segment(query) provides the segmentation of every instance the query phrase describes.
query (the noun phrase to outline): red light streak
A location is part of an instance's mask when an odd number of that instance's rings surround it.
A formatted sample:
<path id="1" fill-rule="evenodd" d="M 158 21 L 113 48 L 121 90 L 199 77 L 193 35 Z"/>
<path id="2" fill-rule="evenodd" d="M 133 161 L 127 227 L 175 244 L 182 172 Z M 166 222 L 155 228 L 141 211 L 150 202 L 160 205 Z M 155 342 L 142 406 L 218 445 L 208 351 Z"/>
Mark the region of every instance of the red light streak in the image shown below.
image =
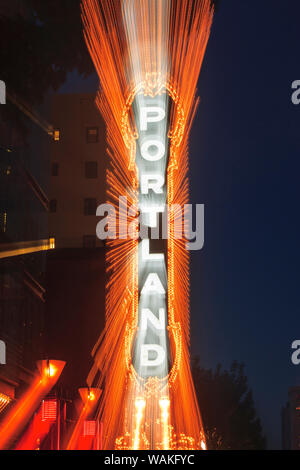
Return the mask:
<path id="1" fill-rule="evenodd" d="M 15 448 L 15 450 L 34 450 L 39 449 L 40 445 L 46 436 L 49 432 L 51 427 L 53 424 L 53 420 L 47 420 L 43 419 L 43 407 L 41 406 L 38 411 L 34 416 L 32 421 L 29 426 L 27 430 L 22 436 Z"/>
<path id="2" fill-rule="evenodd" d="M 24 395 L 15 405 L 10 411 L 5 419 L 0 425 L 0 450 L 2 450 L 10 447 L 12 441 L 22 430 L 29 421 L 41 402 L 43 397 L 47 395 L 56 383 L 60 376 L 65 365 L 65 362 L 59 361 L 40 361 L 38 364 L 40 374 L 36 376 L 32 384 Z"/>
<path id="3" fill-rule="evenodd" d="M 97 389 L 81 388 L 79 391 L 83 404 L 82 403 L 82 408 L 77 421 L 73 430 L 70 438 L 66 447 L 66 450 L 74 450 L 78 449 L 79 442 L 81 433 L 86 425 L 87 419 L 90 415 L 91 416 L 96 407 L 99 400 L 101 394 L 101 390 Z"/>

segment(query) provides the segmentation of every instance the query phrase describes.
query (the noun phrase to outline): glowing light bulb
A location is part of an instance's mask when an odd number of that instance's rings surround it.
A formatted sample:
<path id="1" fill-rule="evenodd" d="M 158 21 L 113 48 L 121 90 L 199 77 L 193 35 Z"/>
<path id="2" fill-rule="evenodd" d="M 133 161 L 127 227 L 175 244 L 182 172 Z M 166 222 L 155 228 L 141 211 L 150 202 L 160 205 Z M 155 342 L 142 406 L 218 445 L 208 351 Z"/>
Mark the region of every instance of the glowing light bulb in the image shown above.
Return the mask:
<path id="1" fill-rule="evenodd" d="M 134 439 L 133 450 L 138 450 L 140 445 L 140 431 L 141 423 L 143 416 L 143 414 L 146 404 L 145 400 L 142 398 L 137 398 L 135 402 L 135 406 L 137 410 L 136 419 L 136 427 L 134 435 Z"/>
<path id="2" fill-rule="evenodd" d="M 57 368 L 53 366 L 54 365 L 50 363 L 46 368 L 45 371 L 45 375 L 50 378 L 54 377 L 57 371 Z"/>
<path id="3" fill-rule="evenodd" d="M 161 420 L 163 424 L 163 442 L 164 450 L 169 450 L 170 445 L 169 443 L 170 439 L 169 432 L 169 425 L 168 427 L 169 421 L 169 413 L 170 401 L 168 398 L 164 398 L 159 400 L 159 404 L 161 409 Z"/>

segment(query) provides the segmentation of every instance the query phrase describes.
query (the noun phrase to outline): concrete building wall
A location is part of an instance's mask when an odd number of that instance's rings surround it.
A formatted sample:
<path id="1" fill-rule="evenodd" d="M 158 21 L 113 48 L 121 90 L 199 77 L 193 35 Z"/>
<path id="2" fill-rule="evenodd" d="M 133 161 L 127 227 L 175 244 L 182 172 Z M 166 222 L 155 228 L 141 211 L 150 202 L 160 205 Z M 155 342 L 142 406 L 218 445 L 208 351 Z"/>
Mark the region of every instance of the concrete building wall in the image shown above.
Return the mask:
<path id="1" fill-rule="evenodd" d="M 65 360 L 67 363 L 60 381 L 66 390 L 75 392 L 79 386 L 85 386 L 87 377 L 93 363 L 91 353 L 103 330 L 105 322 L 105 253 L 103 248 L 89 249 L 70 249 L 56 250 L 48 254 L 46 292 L 46 341 L 45 345 L 47 356 L 56 359 Z"/>
<path id="2" fill-rule="evenodd" d="M 28 7 L 24 1 L 25 0 L 1 0 L 0 5 L 0 15 L 3 15 L 9 17 L 9 16 L 13 16 L 17 14 L 24 16 L 28 16 Z"/>
<path id="3" fill-rule="evenodd" d="M 63 359 L 67 362 L 61 382 L 66 389 L 71 390 L 84 385 L 92 363 L 91 352 L 104 327 L 105 317 L 105 249 L 102 242 L 96 239 L 96 226 L 99 219 L 96 216 L 96 206 L 106 201 L 105 187 L 106 173 L 106 136 L 104 122 L 95 104 L 95 94 L 57 94 L 51 100 L 51 120 L 59 132 L 59 140 L 52 142 L 50 146 L 50 179 L 49 192 L 50 206 L 56 201 L 55 211 L 49 213 L 49 232 L 56 240 L 56 250 L 47 255 L 46 303 L 46 351 L 48 356 Z M 85 215 L 85 199 L 97 200 L 90 215 Z"/>
<path id="4" fill-rule="evenodd" d="M 86 199 L 96 200 L 96 205 L 105 202 L 105 187 L 106 151 L 104 122 L 94 102 L 96 97 L 91 94 L 66 94 L 53 96 L 51 108 L 51 120 L 58 127 L 60 136 L 59 141 L 51 143 L 51 176 L 49 197 L 53 204 L 55 212 L 51 212 L 49 218 L 49 233 L 56 238 L 56 248 L 78 248 L 83 246 L 84 238 L 88 236 L 96 238 L 96 228 L 97 222 L 96 211 L 92 211 L 94 215 L 85 215 L 84 211 Z M 86 177 L 86 165 L 90 165 L 90 169 L 97 166 L 97 177 Z M 93 136 L 97 131 L 97 141 L 88 143 L 89 136 Z M 101 241 L 95 240 L 97 246 L 102 246 Z"/>

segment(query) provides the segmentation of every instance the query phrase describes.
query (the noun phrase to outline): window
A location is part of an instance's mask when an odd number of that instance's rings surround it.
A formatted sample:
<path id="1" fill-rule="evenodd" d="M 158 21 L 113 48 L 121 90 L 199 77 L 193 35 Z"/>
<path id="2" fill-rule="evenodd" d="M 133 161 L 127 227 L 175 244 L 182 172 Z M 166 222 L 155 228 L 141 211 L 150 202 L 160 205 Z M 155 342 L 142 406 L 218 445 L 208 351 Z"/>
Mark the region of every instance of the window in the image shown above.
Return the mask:
<path id="1" fill-rule="evenodd" d="M 98 177 L 98 163 L 96 162 L 86 162 L 85 165 L 85 174 L 86 178 L 92 179 Z"/>
<path id="2" fill-rule="evenodd" d="M 98 127 L 89 127 L 88 129 L 87 127 L 87 132 L 86 137 L 87 143 L 97 143 L 98 141 L 98 137 L 99 131 Z"/>
<path id="3" fill-rule="evenodd" d="M 57 211 L 57 201 L 56 199 L 52 199 L 50 202 L 49 207 L 50 213 L 56 213 Z"/>
<path id="4" fill-rule="evenodd" d="M 96 432 L 97 426 L 96 421 L 84 421 L 83 432 L 84 437 L 96 437 Z"/>
<path id="5" fill-rule="evenodd" d="M 57 177 L 59 174 L 59 164 L 57 163 L 53 163 L 52 166 L 52 175 L 53 177 Z"/>
<path id="6" fill-rule="evenodd" d="M 4 233 L 6 233 L 7 229 L 7 212 L 5 211 L 1 211 L 0 214 L 0 231 Z"/>
<path id="7" fill-rule="evenodd" d="M 46 421 L 55 422 L 57 418 L 57 400 L 43 400 L 42 405 L 42 421 Z"/>
<path id="8" fill-rule="evenodd" d="M 51 250 L 55 249 L 56 245 L 56 239 L 54 237 L 50 237 L 52 238 L 49 238 L 49 246 L 50 250 Z"/>
<path id="9" fill-rule="evenodd" d="M 83 238 L 83 247 L 86 248 L 95 248 L 96 246 L 96 236 L 92 235 L 84 235 Z"/>
<path id="10" fill-rule="evenodd" d="M 97 200 L 94 198 L 86 198 L 84 201 L 84 215 L 89 216 L 94 215 L 92 216 L 96 216 L 97 206 Z"/>
<path id="11" fill-rule="evenodd" d="M 55 129 L 53 132 L 53 138 L 55 142 L 61 141 L 60 140 L 60 131 L 59 129 Z"/>

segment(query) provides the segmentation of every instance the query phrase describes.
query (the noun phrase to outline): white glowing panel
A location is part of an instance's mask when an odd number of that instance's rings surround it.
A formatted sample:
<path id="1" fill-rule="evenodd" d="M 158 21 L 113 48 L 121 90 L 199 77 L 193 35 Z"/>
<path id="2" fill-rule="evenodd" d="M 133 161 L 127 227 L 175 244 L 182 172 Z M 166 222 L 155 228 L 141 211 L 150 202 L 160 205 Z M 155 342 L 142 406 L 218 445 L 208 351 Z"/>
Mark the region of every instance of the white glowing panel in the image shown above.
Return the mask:
<path id="1" fill-rule="evenodd" d="M 138 278 L 139 282 L 139 324 L 134 351 L 133 363 L 139 375 L 144 378 L 151 377 L 165 378 L 168 373 L 168 359 L 169 355 L 168 338 L 167 292 L 168 286 L 166 263 L 166 256 L 163 249 L 154 249 L 152 243 L 152 230 L 159 227 L 159 216 L 165 212 L 167 199 L 166 172 L 167 168 L 169 143 L 167 135 L 168 117 L 168 97 L 165 93 L 153 98 L 137 95 L 133 107 L 139 136 L 137 140 L 136 160 L 139 178 L 139 199 L 140 221 L 149 237 L 143 237 L 139 244 Z"/>

